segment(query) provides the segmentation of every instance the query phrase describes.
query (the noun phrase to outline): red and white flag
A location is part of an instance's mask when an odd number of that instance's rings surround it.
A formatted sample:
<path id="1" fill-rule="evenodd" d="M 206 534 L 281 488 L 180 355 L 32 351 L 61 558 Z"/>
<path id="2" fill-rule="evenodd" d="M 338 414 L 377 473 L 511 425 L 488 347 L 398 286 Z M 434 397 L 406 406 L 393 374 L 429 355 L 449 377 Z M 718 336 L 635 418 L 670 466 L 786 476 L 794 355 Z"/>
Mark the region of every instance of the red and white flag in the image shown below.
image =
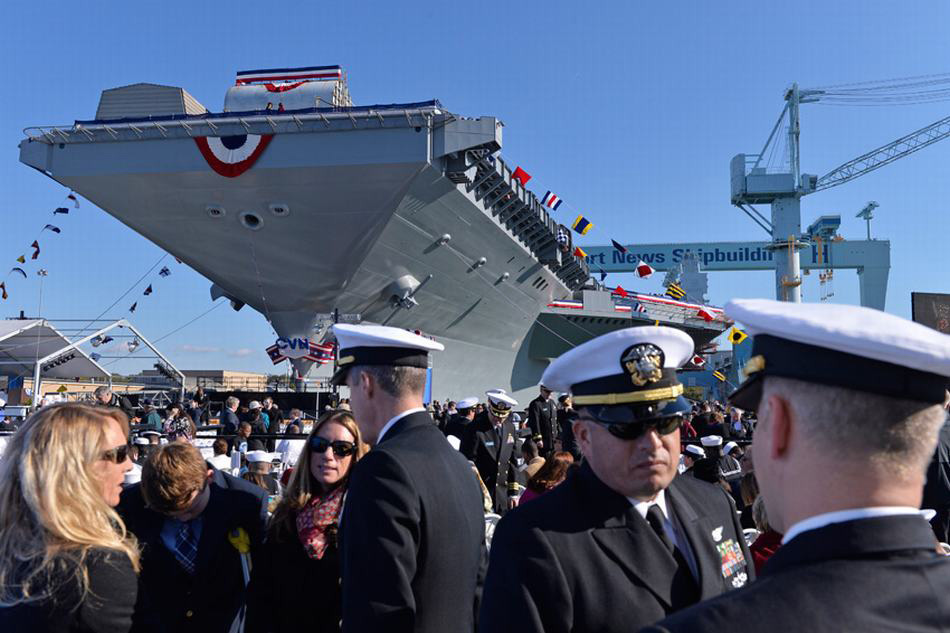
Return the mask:
<path id="1" fill-rule="evenodd" d="M 705 358 L 699 355 L 694 355 L 691 360 L 692 364 L 698 367 L 704 366 L 706 362 Z"/>
<path id="2" fill-rule="evenodd" d="M 640 260 L 637 265 L 636 270 L 637 275 L 641 278 L 647 278 L 651 276 L 655 271 L 650 265 Z"/>
<path id="3" fill-rule="evenodd" d="M 698 311 L 698 316 L 707 322 L 711 322 L 715 319 L 715 315 L 708 310 L 704 307 L 701 307 Z"/>

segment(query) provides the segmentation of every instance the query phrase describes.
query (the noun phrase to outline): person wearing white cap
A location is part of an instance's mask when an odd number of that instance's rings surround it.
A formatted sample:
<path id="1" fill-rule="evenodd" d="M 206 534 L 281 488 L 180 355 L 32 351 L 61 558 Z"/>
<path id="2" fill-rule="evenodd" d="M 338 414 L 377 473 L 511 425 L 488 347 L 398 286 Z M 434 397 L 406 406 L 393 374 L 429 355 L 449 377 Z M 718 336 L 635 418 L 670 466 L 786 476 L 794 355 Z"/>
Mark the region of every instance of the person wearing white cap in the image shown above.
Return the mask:
<path id="1" fill-rule="evenodd" d="M 525 483 L 517 461 L 520 452 L 516 450 L 516 429 L 510 418 L 512 409 L 519 404 L 511 395 L 500 388 L 486 392 L 488 408 L 476 416 L 472 424 L 467 427 L 459 451 L 475 465 L 492 498 L 494 513 L 503 515 L 511 508 L 517 505 L 517 495 Z"/>
<path id="2" fill-rule="evenodd" d="M 503 516 L 494 534 L 479 622 L 480 631 L 542 632 L 569 631 L 628 632 L 655 621 L 672 612 L 742 585 L 755 576 L 732 500 L 724 490 L 689 477 L 676 477 L 680 451 L 679 427 L 683 414 L 691 410 L 675 371 L 693 356 L 693 341 L 686 333 L 667 327 L 635 327 L 604 334 L 561 355 L 545 371 L 541 381 L 553 390 L 572 393 L 577 415 L 572 428 L 585 461 L 568 479 L 546 494 Z"/>
<path id="3" fill-rule="evenodd" d="M 274 496 L 279 494 L 280 490 L 278 482 L 272 473 L 272 462 L 276 459 L 280 460 L 280 455 L 261 450 L 254 450 L 246 453 L 246 457 L 248 465 L 248 471 L 241 477 L 244 479 L 259 486 L 268 492 L 269 495 Z"/>
<path id="4" fill-rule="evenodd" d="M 746 379 L 730 399 L 740 408 L 758 412 L 752 447 L 755 472 L 771 528 L 784 535 L 782 545 L 763 567 L 761 580 L 741 590 L 674 615 L 648 630 L 653 632 L 727 630 L 736 633 L 748 631 L 936 631 L 946 629 L 950 566 L 935 550 L 935 536 L 919 511 L 925 470 L 944 420 L 950 364 L 950 337 L 905 319 L 867 308 L 828 304 L 783 303 L 767 300 L 735 300 L 726 305 L 726 314 L 753 336 L 751 356 L 745 367 Z"/>
<path id="5" fill-rule="evenodd" d="M 689 476 L 693 476 L 693 467 L 697 461 L 706 457 L 706 453 L 702 447 L 691 444 L 686 446 L 683 452 L 683 470 L 681 474 Z"/>
<path id="6" fill-rule="evenodd" d="M 478 403 L 478 397 L 467 397 L 458 401 L 456 408 L 456 413 L 450 416 L 445 425 L 444 432 L 447 437 L 453 436 L 461 440 L 467 427 L 475 419 L 475 407 Z"/>
<path id="7" fill-rule="evenodd" d="M 557 408 L 552 396 L 552 391 L 542 383 L 539 387 L 539 396 L 529 403 L 528 414 L 528 424 L 535 442 L 539 444 L 541 455 L 546 456 L 554 451 L 554 440 L 556 436 Z"/>
<path id="8" fill-rule="evenodd" d="M 445 349 L 433 340 L 395 327 L 339 324 L 332 326 L 339 348 L 338 369 L 331 380 L 348 386 L 352 412 L 365 442 L 375 447 L 354 467 L 340 524 L 343 589 L 342 629 L 349 632 L 393 632 L 470 633 L 474 628 L 476 600 L 484 566 L 485 547 L 481 489 L 465 458 L 451 447 L 422 404 L 430 353 Z"/>

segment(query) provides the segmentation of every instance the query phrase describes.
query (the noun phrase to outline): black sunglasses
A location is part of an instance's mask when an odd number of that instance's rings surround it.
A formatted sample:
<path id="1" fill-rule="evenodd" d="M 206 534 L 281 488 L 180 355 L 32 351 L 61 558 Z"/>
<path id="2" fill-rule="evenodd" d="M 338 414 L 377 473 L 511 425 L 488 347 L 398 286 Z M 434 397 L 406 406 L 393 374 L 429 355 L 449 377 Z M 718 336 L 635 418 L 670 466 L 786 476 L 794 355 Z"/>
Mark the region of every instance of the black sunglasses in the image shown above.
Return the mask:
<path id="1" fill-rule="evenodd" d="M 130 446 L 128 444 L 113 448 L 103 452 L 100 457 L 100 459 L 117 464 L 120 464 L 125 462 L 129 455 L 130 450 Z"/>
<path id="2" fill-rule="evenodd" d="M 594 418 L 586 417 L 578 419 L 591 421 L 603 427 L 613 436 L 623 440 L 633 440 L 643 436 L 650 430 L 655 430 L 660 436 L 671 434 L 681 426 L 682 416 L 665 417 L 620 424 L 603 422 Z"/>
<path id="3" fill-rule="evenodd" d="M 336 457 L 340 458 L 352 455 L 355 451 L 356 447 L 354 443 L 340 440 L 336 441 L 331 441 L 318 436 L 312 436 L 309 441 L 309 446 L 311 451 L 322 454 L 326 451 L 328 447 L 332 449 L 333 453 Z"/>

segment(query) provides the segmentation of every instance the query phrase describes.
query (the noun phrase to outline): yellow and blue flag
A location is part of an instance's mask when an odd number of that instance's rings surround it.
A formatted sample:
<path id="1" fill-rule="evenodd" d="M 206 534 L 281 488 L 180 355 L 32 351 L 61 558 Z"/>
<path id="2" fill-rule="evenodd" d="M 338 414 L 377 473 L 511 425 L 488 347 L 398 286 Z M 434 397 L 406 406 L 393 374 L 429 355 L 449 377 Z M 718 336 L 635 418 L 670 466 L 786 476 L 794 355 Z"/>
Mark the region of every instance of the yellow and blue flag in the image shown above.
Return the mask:
<path id="1" fill-rule="evenodd" d="M 572 224 L 572 228 L 577 232 L 582 235 L 584 235 L 594 226 L 591 222 L 581 215 L 579 215 Z"/>

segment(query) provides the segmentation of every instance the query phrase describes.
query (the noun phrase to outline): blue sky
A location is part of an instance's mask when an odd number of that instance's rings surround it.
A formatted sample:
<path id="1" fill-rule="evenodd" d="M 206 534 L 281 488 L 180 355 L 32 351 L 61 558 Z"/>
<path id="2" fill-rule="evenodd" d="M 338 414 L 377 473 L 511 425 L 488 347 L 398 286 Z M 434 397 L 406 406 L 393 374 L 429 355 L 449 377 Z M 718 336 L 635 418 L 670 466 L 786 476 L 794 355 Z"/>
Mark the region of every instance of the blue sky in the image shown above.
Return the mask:
<path id="1" fill-rule="evenodd" d="M 12 267 L 66 195 L 59 185 L 19 163 L 17 147 L 24 127 L 92 118 L 102 89 L 143 81 L 182 86 L 212 111 L 218 111 L 236 70 L 269 67 L 341 64 L 349 74 L 350 91 L 358 105 L 439 98 L 448 110 L 467 116 L 494 115 L 505 121 L 503 156 L 531 172 L 536 194 L 552 189 L 596 224 L 595 232 L 577 242 L 600 245 L 612 237 L 626 243 L 763 239 L 763 232 L 729 203 L 729 159 L 738 152 L 758 152 L 782 107 L 783 89 L 794 80 L 804 87 L 950 72 L 950 40 L 946 36 L 950 5 L 944 3 L 836 2 L 763 3 L 751 2 L 413 4 L 386 2 L 337 3 L 185 2 L 168 1 L 123 3 L 7 2 L 0 7 L 0 49 L 8 71 L 0 104 L 0 185 L 3 200 L 0 244 Z M 950 292 L 950 267 L 947 256 L 950 141 L 945 141 L 856 181 L 803 199 L 803 225 L 823 214 L 841 213 L 844 237 L 863 238 L 864 222 L 853 217 L 870 199 L 880 203 L 871 232 L 893 243 L 887 311 L 909 317 L 911 291 Z M 40 264 L 47 270 L 41 314 L 49 318 L 94 318 L 126 290 L 163 254 L 159 249 L 87 202 L 78 212 L 56 217 L 62 235 L 43 234 Z M 821 175 L 842 162 L 947 115 L 950 101 L 920 106 L 850 108 L 807 105 L 802 108 L 802 171 Z M 223 307 L 162 341 L 161 346 L 181 369 L 221 367 L 266 371 L 272 366 L 263 351 L 274 335 L 260 314 Z M 168 258 L 173 276 L 156 281 L 153 296 L 140 297 L 145 282 L 105 316 L 120 317 L 137 297 L 140 305 L 132 321 L 150 338 L 159 338 L 211 307 L 208 280 Z M 717 306 L 736 296 L 773 296 L 771 272 L 710 274 L 710 301 Z M 38 312 L 38 279 L 9 283 L 11 299 L 0 303 L 0 316 Z M 856 274 L 842 270 L 835 279 L 835 302 L 858 303 Z M 609 280 L 636 290 L 657 291 L 660 282 L 613 274 Z M 805 283 L 806 300 L 819 298 L 814 274 Z M 123 362 L 112 367 L 127 372 L 142 367 Z"/>

